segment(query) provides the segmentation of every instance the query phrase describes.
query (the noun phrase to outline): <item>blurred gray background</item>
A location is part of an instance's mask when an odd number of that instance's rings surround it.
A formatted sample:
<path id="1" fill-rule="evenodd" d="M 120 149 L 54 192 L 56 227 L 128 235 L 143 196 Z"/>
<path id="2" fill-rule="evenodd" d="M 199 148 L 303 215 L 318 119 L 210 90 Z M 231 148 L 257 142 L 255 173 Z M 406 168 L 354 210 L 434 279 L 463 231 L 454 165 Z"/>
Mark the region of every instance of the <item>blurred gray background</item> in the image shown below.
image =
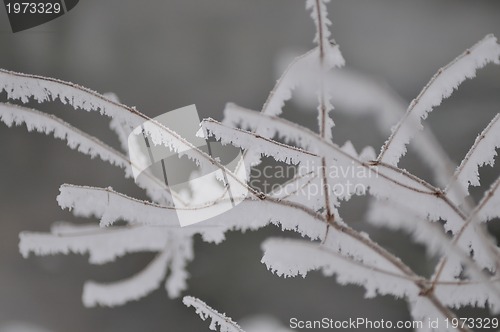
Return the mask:
<path id="1" fill-rule="evenodd" d="M 101 92 L 115 92 L 126 105 L 134 106 L 152 117 L 176 108 L 195 103 L 201 115 L 221 119 L 224 105 L 228 101 L 259 110 L 277 78 L 276 59 L 284 52 L 300 52 L 313 48 L 314 27 L 302 0 L 246 1 L 196 0 L 146 1 L 114 0 L 80 0 L 80 4 L 67 14 L 47 24 L 16 34 L 11 33 L 4 8 L 0 8 L 0 68 L 68 80 Z M 32 257 L 24 260 L 18 252 L 18 233 L 23 230 L 46 231 L 54 220 L 75 220 L 69 212 L 60 210 L 55 200 L 60 183 L 70 183 L 111 187 L 142 198 L 132 181 L 122 180 L 122 172 L 97 160 L 91 160 L 67 148 L 64 143 L 38 134 L 28 134 L 24 128 L 9 129 L 0 124 L 0 331 L 8 331 L 7 324 L 23 322 L 54 331 L 205 331 L 209 328 L 178 300 L 169 300 L 162 288 L 139 301 L 116 308 L 84 308 L 81 302 L 82 285 L 85 280 L 114 281 L 136 273 L 153 257 L 147 253 L 130 255 L 105 266 L 90 266 L 82 256 Z M 333 33 L 350 67 L 368 74 L 390 85 L 406 100 L 412 100 L 437 70 L 488 33 L 500 34 L 500 1 L 443 0 L 439 1 L 360 0 L 356 1 L 332 1 L 328 6 L 333 25 Z M 338 287 L 334 280 L 313 272 L 308 278 L 282 279 L 273 275 L 259 262 L 261 257 L 260 243 L 270 235 L 280 234 L 274 226 L 261 231 L 243 234 L 231 233 L 223 244 L 216 246 L 196 242 L 196 258 L 190 265 L 189 294 L 199 297 L 237 320 L 260 313 L 273 315 L 286 324 L 291 317 L 302 319 L 365 317 L 372 319 L 409 319 L 405 302 L 386 298 L 364 301 L 361 287 Z M 476 136 L 500 108 L 500 69 L 489 65 L 475 80 L 466 82 L 455 95 L 436 110 L 426 121 L 457 163 L 466 152 Z M 377 131 L 371 118 L 355 119 L 340 115 L 336 118 L 335 139 L 340 144 L 350 137 L 358 149 L 369 143 L 378 150 L 386 137 Z M 116 146 L 119 142 L 108 129 L 108 119 L 48 103 L 39 108 L 56 114 Z M 397 250 L 419 270 L 428 272 L 422 247 L 402 245 L 408 241 L 400 234 L 383 232 L 389 250 Z M 316 114 L 289 104 L 285 116 L 315 129 Z M 356 225 L 362 224 L 364 201 L 348 202 L 342 211 L 345 220 Z M 428 174 L 411 153 L 402 165 L 428 178 Z M 499 167 L 484 169 L 484 182 L 489 183 Z"/>

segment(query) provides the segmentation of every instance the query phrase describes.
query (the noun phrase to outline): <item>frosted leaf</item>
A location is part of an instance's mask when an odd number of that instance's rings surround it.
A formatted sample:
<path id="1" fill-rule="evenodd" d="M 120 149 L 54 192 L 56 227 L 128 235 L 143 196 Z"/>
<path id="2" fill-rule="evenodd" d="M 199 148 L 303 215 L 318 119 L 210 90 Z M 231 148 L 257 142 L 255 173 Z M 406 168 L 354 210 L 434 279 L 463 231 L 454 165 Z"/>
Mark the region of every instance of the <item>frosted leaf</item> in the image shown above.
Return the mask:
<path id="1" fill-rule="evenodd" d="M 488 221 L 500 217 L 500 208 L 499 210 L 500 202 L 500 178 L 496 178 L 498 179 L 493 183 L 488 191 L 487 190 L 482 199 L 473 213 L 480 221 Z"/>
<path id="2" fill-rule="evenodd" d="M 464 158 L 455 173 L 451 182 L 446 189 L 446 191 L 454 202 L 458 204 L 462 203 L 464 198 L 469 195 L 469 185 L 476 186 L 480 186 L 479 171 L 479 167 L 487 165 L 493 166 L 497 154 L 496 149 L 500 147 L 500 114 L 497 114 L 476 139 L 473 145 Z"/>
<path id="3" fill-rule="evenodd" d="M 403 275 L 399 271 L 380 269 L 375 266 L 366 265 L 361 262 L 355 261 L 347 257 L 343 256 L 332 250 L 314 243 L 299 240 L 283 239 L 269 239 L 264 242 L 262 246 L 264 253 L 262 261 L 266 265 L 268 269 L 274 272 L 280 276 L 289 277 L 293 277 L 299 275 L 305 277 L 309 271 L 318 269 L 322 270 L 325 275 L 330 276 L 335 274 L 338 283 L 343 285 L 348 284 L 353 284 L 362 286 L 366 289 L 365 297 L 373 297 L 378 294 L 383 295 L 390 294 L 396 297 L 404 297 L 418 293 L 416 286 Z"/>
<path id="4" fill-rule="evenodd" d="M 220 313 L 206 304 L 206 303 L 196 298 L 189 296 L 185 296 L 183 299 L 183 303 L 188 307 L 193 307 L 202 320 L 206 320 L 209 317 L 211 321 L 209 326 L 210 330 L 224 332 L 244 332 L 231 318 L 226 316 L 224 313 Z"/>
<path id="5" fill-rule="evenodd" d="M 76 84 L 56 79 L 33 75 L 18 73 L 0 69 L 0 91 L 6 91 L 8 99 L 19 100 L 26 104 L 31 98 L 39 103 L 59 100 L 61 103 L 70 105 L 76 109 L 82 109 L 88 111 L 97 111 L 112 118 L 117 118 L 133 127 L 140 125 L 145 120 L 137 116 L 138 112 L 134 108 L 128 107 L 102 95 L 90 89 L 80 86 Z"/>
<path id="6" fill-rule="evenodd" d="M 449 307 L 458 309 L 459 308 L 469 306 L 484 308 L 489 308 L 493 314 L 498 314 L 500 311 L 500 298 L 499 293 L 491 290 L 487 283 L 479 281 L 458 280 L 457 282 L 441 283 L 437 284 L 435 290 L 436 296 L 441 300 L 443 304 Z M 500 287 L 498 278 L 490 281 L 498 287 L 499 285 Z"/>
<path id="7" fill-rule="evenodd" d="M 96 138 L 74 127 L 53 115 L 48 114 L 32 109 L 6 103 L 0 103 L 0 120 L 8 126 L 25 124 L 29 131 L 36 131 L 48 135 L 52 134 L 56 138 L 66 141 L 69 147 L 76 150 L 81 153 L 86 154 L 93 158 L 97 157 L 123 169 L 127 178 L 132 176 L 131 163 L 128 157 L 117 151 Z M 138 186 L 146 190 L 147 194 L 154 200 L 162 203 L 169 204 L 172 200 L 169 192 L 165 189 L 165 185 L 147 171 L 136 182 Z"/>
<path id="8" fill-rule="evenodd" d="M 117 258 L 129 253 L 148 251 L 159 251 L 167 245 L 167 232 L 163 229 L 156 227 L 117 227 L 105 229 L 95 225 L 75 225 L 64 223 L 57 223 L 52 228 L 50 233 L 21 232 L 20 237 L 19 249 L 23 257 L 27 257 L 31 251 L 37 255 L 69 254 L 70 252 L 78 254 L 89 253 L 89 262 L 93 264 L 102 264 L 113 261 Z"/>
<path id="9" fill-rule="evenodd" d="M 247 131 L 235 128 L 228 127 L 212 119 L 206 119 L 202 121 L 202 128 L 206 131 L 208 135 L 214 137 L 224 145 L 229 144 L 244 149 L 252 149 L 258 142 L 259 148 L 259 152 L 264 155 L 272 157 L 277 161 L 289 164 L 297 164 L 302 161 L 305 162 L 316 156 L 313 153 L 283 144 Z"/>
<path id="10" fill-rule="evenodd" d="M 392 134 L 383 146 L 378 159 L 383 162 L 396 166 L 400 159 L 406 152 L 406 146 L 410 140 L 422 127 L 421 120 L 426 118 L 428 114 L 436 106 L 440 105 L 443 99 L 449 97 L 452 93 L 465 79 L 475 77 L 476 71 L 491 62 L 496 64 L 500 64 L 500 46 L 493 35 L 489 35 L 466 51 L 449 64 L 438 71 L 431 80 L 416 98 L 412 102 L 403 118 L 392 130 Z"/>
<path id="11" fill-rule="evenodd" d="M 311 9 L 311 16 L 316 26 L 316 34 L 314 40 L 314 42 L 321 46 L 326 45 L 330 43 L 329 39 L 332 33 L 329 30 L 329 26 L 331 25 L 331 21 L 329 20 L 326 5 L 331 0 L 306 0 L 306 9 Z"/>
<path id="12" fill-rule="evenodd" d="M 172 226 L 178 226 L 178 220 L 174 209 L 169 207 L 165 207 L 144 201 L 137 200 L 116 192 L 109 188 L 104 189 L 92 187 L 67 185 L 60 186 L 60 193 L 57 198 L 58 203 L 61 208 L 72 210 L 74 215 L 86 217 L 95 216 L 101 219 L 101 226 L 108 226 L 119 220 L 124 220 L 131 224 L 142 224 Z"/>
<path id="13" fill-rule="evenodd" d="M 70 148 L 76 150 L 81 153 L 89 155 L 93 158 L 98 157 L 112 164 L 128 171 L 129 163 L 126 157 L 114 149 L 95 138 L 81 131 L 60 119 L 54 116 L 32 109 L 6 103 L 0 103 L 0 120 L 8 126 L 25 124 L 29 132 L 36 131 L 48 135 L 52 134 L 57 139 L 65 140 Z"/>
<path id="14" fill-rule="evenodd" d="M 92 307 L 97 305 L 108 306 L 114 306 L 121 305 L 131 300 L 136 300 L 145 296 L 158 288 L 166 273 L 168 264 L 172 254 L 166 250 L 156 256 L 150 264 L 143 270 L 137 274 L 131 277 L 118 282 L 103 284 L 90 281 L 85 283 L 82 297 L 85 307 Z"/>

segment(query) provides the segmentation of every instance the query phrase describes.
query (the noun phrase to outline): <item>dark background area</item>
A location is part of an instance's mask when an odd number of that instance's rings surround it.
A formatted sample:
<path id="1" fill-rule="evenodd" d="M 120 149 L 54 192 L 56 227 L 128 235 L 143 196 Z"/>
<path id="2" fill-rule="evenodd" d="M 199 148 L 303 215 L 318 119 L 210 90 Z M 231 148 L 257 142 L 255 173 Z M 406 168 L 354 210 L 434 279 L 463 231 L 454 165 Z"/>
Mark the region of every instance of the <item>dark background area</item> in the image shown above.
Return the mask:
<path id="1" fill-rule="evenodd" d="M 254 109 L 260 109 L 279 74 L 276 69 L 277 58 L 285 52 L 302 52 L 313 47 L 314 26 L 302 0 L 246 1 L 205 0 L 143 1 L 117 0 L 81 0 L 77 7 L 64 16 L 37 28 L 14 34 L 10 30 L 4 8 L 0 8 L 0 68 L 68 80 L 101 92 L 115 92 L 123 103 L 137 108 L 152 117 L 173 109 L 195 103 L 201 115 L 221 119 L 225 103 L 230 101 Z M 114 281 L 139 272 L 151 258 L 151 254 L 132 254 L 105 266 L 90 266 L 84 257 L 74 255 L 23 259 L 18 251 L 18 233 L 24 230 L 47 231 L 54 220 L 76 220 L 69 212 L 60 210 L 55 200 L 61 183 L 106 186 L 141 197 L 131 180 L 124 181 L 121 171 L 97 160 L 92 160 L 69 149 L 60 141 L 38 134 L 28 134 L 24 128 L 9 129 L 0 124 L 0 332 L 7 332 L 9 323 L 23 322 L 54 331 L 205 331 L 209 328 L 178 300 L 169 300 L 162 288 L 143 299 L 117 308 L 84 308 L 80 300 L 84 280 Z M 357 1 L 333 1 L 328 5 L 334 35 L 349 66 L 390 84 L 405 100 L 413 99 L 437 70 L 490 32 L 500 36 L 500 1 L 436 1 L 361 0 Z M 362 287 L 339 287 L 334 280 L 314 272 L 306 278 L 283 279 L 271 274 L 261 262 L 260 243 L 270 235 L 284 235 L 272 226 L 257 232 L 230 233 L 221 245 L 206 245 L 197 238 L 194 261 L 190 265 L 189 294 L 199 297 L 236 320 L 262 313 L 272 315 L 287 325 L 290 318 L 309 319 L 363 317 L 389 320 L 410 319 L 405 303 L 391 298 L 364 299 Z M 461 160 L 477 135 L 500 109 L 500 69 L 490 65 L 439 107 L 426 121 L 455 161 Z M 334 135 L 337 144 L 351 138 L 358 149 L 370 143 L 378 150 L 386 137 L 378 132 L 370 118 L 351 118 L 333 113 L 337 124 Z M 109 119 L 54 104 L 40 106 L 118 147 L 118 141 L 109 129 Z M 427 265 L 423 247 L 406 245 L 407 239 L 399 234 L 384 232 L 387 245 L 425 271 Z M 315 106 L 305 110 L 290 102 L 285 111 L 286 117 L 315 128 L 316 121 Z M 356 225 L 362 224 L 364 200 L 347 203 L 342 212 L 345 220 Z M 424 176 L 428 173 L 411 152 L 402 165 Z M 499 167 L 484 169 L 482 180 L 489 184 Z"/>

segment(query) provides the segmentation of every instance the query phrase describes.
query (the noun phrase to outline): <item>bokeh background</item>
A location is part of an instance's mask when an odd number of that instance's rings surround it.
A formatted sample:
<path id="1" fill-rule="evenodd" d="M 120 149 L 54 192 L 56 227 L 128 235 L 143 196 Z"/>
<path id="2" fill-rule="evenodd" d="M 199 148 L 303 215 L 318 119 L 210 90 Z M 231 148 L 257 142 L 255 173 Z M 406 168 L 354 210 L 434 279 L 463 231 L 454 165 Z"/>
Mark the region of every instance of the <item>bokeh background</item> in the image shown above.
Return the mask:
<path id="1" fill-rule="evenodd" d="M 221 119 L 225 103 L 230 101 L 259 110 L 279 75 L 278 67 L 283 54 L 300 53 L 313 47 L 314 26 L 302 0 L 245 1 L 204 0 L 135 1 L 127 0 L 80 0 L 79 5 L 61 18 L 33 29 L 14 34 L 10 30 L 4 8 L 0 8 L 0 68 L 68 80 L 101 92 L 115 92 L 123 103 L 133 106 L 152 117 L 173 109 L 195 103 L 201 115 Z M 69 212 L 60 210 L 55 200 L 60 183 L 108 186 L 141 198 L 132 181 L 122 180 L 122 172 L 97 160 L 91 160 L 67 148 L 64 143 L 38 134 L 28 134 L 24 128 L 9 129 L 2 124 L 0 132 L 0 331 L 28 331 L 31 325 L 55 332 L 125 331 L 206 331 L 208 326 L 178 300 L 169 300 L 162 288 L 141 300 L 116 308 L 84 308 L 81 302 L 82 285 L 85 280 L 112 281 L 127 277 L 142 269 L 151 258 L 151 254 L 133 254 L 105 266 L 90 266 L 82 256 L 31 257 L 24 260 L 18 252 L 18 233 L 24 230 L 47 231 L 54 220 L 76 220 Z M 369 75 L 382 84 L 389 84 L 405 101 L 414 98 L 438 68 L 444 65 L 488 33 L 500 34 L 500 1 L 443 0 L 439 1 L 359 0 L 355 1 L 332 1 L 328 6 L 333 25 L 333 34 L 351 68 Z M 339 287 L 333 279 L 314 273 L 306 278 L 282 279 L 271 274 L 261 263 L 260 243 L 270 235 L 284 235 L 271 226 L 266 229 L 245 234 L 231 233 L 223 244 L 216 246 L 196 242 L 196 258 L 190 265 L 189 294 L 199 297 L 237 320 L 263 313 L 273 316 L 286 325 L 291 317 L 306 319 L 365 317 L 372 319 L 410 319 L 405 303 L 388 297 L 365 301 L 361 287 Z M 458 162 L 466 152 L 476 136 L 500 108 L 500 69 L 491 65 L 479 72 L 477 79 L 465 83 L 453 97 L 443 103 L 426 121 L 453 159 Z M 350 138 L 358 149 L 369 143 L 378 150 L 386 137 L 375 128 L 372 118 L 349 117 L 345 115 L 335 115 L 334 138 L 339 144 Z M 109 121 L 97 115 L 74 111 L 56 104 L 49 104 L 38 107 L 54 113 L 116 146 L 119 142 L 108 129 Z M 412 246 L 404 235 L 383 230 L 374 235 L 424 273 L 428 272 L 429 260 L 420 246 Z M 290 102 L 284 116 L 313 128 L 316 123 L 315 105 L 305 108 L 303 104 Z M 354 200 L 341 209 L 344 219 L 355 227 L 363 228 L 364 200 Z M 402 165 L 426 178 L 430 173 L 411 152 Z M 498 168 L 486 168 L 481 175 L 487 185 L 498 172 Z"/>

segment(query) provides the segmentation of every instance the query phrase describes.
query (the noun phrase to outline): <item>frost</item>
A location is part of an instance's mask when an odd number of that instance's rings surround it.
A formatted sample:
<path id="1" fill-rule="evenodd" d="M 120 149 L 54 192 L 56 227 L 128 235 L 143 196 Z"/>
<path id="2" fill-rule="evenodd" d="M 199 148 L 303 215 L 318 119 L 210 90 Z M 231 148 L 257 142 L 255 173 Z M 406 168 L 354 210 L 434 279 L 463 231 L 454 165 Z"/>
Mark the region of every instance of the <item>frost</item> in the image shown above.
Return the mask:
<path id="1" fill-rule="evenodd" d="M 56 222 L 49 233 L 21 232 L 19 247 L 22 256 L 76 253 L 87 256 L 91 264 L 105 264 L 129 253 L 150 252 L 156 256 L 143 270 L 128 278 L 110 283 L 89 281 L 84 285 L 83 301 L 86 306 L 115 306 L 144 297 L 162 285 L 171 298 L 179 297 L 187 287 L 187 265 L 194 257 L 194 237 L 199 234 L 203 241 L 221 243 L 229 231 L 257 230 L 270 224 L 300 234 L 304 240 L 270 239 L 263 243 L 264 254 L 262 260 L 271 271 L 282 277 L 306 276 L 311 270 L 321 270 L 325 276 L 335 276 L 338 283 L 359 285 L 365 289 L 367 297 L 390 295 L 408 302 L 414 319 L 454 317 L 453 309 L 467 306 L 488 307 L 491 313 L 500 312 L 500 286 L 497 273 L 500 254 L 494 239 L 487 232 L 485 223 L 500 216 L 500 179 L 496 180 L 478 204 L 466 199 L 470 185 L 480 186 L 479 167 L 493 164 L 500 143 L 498 114 L 480 135 L 450 180 L 448 173 L 450 161 L 429 132 L 416 141 L 418 154 L 429 166 L 434 167 L 438 186 L 433 185 L 396 165 L 406 151 L 406 146 L 422 126 L 421 121 L 466 79 L 474 77 L 476 70 L 491 62 L 500 64 L 500 48 L 494 36 L 489 35 L 439 71 L 410 105 L 377 156 L 371 145 L 358 150 L 349 140 L 342 145 L 332 142 L 334 102 L 357 114 L 375 113 L 379 128 L 395 123 L 401 113 L 401 101 L 374 83 L 333 69 L 345 65 L 338 46 L 330 37 L 326 0 L 307 0 L 306 5 L 316 26 L 315 47 L 292 62 L 273 88 L 260 113 L 230 103 L 226 105 L 223 123 L 209 118 L 202 121 L 199 135 L 241 148 L 243 157 L 234 172 L 169 128 L 131 107 L 121 104 L 114 94 L 103 95 L 75 84 L 54 79 L 0 70 L 0 89 L 12 100 L 46 102 L 59 101 L 76 109 L 99 112 L 111 118 L 110 127 L 117 135 L 123 150 L 127 152 L 127 137 L 132 133 L 146 137 L 154 144 L 191 159 L 198 167 L 185 191 L 177 194 L 147 170 L 136 183 L 147 192 L 148 200 L 137 199 L 108 188 L 62 185 L 57 200 L 61 208 L 70 210 L 77 217 L 96 218 L 99 223 L 80 225 Z M 19 106 L 0 102 L 0 120 L 9 126 L 25 124 L 29 131 L 35 130 L 66 141 L 69 147 L 92 157 L 96 157 L 125 170 L 125 177 L 131 177 L 131 162 L 127 157 L 104 143 L 51 115 Z M 356 196 L 369 196 L 371 203 L 366 219 L 373 226 L 406 231 L 438 261 L 431 276 L 421 276 L 397 256 L 399 252 L 387 250 L 340 213 L 342 204 Z M 292 166 L 298 172 L 286 178 L 281 186 L 265 193 L 253 188 L 241 174 L 250 174 L 252 167 L 259 164 L 262 156 L 271 157 L 281 165 Z M 318 120 L 318 133 L 279 117 L 297 87 L 305 88 L 313 96 Z M 202 319 L 211 318 L 210 329 L 224 331 L 243 331 L 232 320 L 193 297 L 184 297 L 184 303 L 195 308 Z M 177 213 L 207 213 L 229 202 L 235 205 L 230 210 L 200 223 L 180 228 Z M 206 200 L 209 187 L 194 183 L 201 171 L 216 172 L 214 183 L 225 183 L 221 195 Z M 227 195 L 232 184 L 249 194 L 237 204 Z M 182 204 L 173 206 L 174 199 Z"/>
<path id="2" fill-rule="evenodd" d="M 114 97 L 106 97 L 90 89 L 80 86 L 76 84 L 56 79 L 18 73 L 0 69 L 0 91 L 6 91 L 8 99 L 15 100 L 19 100 L 26 104 L 31 98 L 39 103 L 59 100 L 61 103 L 70 105 L 74 108 L 89 111 L 97 111 L 112 118 L 117 118 L 133 127 L 141 124 L 142 120 L 138 117 L 134 108 L 128 107 L 113 100 Z M 128 109 L 128 113 L 123 111 Z"/>
<path id="3" fill-rule="evenodd" d="M 144 201 L 137 200 L 118 193 L 109 188 L 99 188 L 64 185 L 60 189 L 60 193 L 57 199 L 59 206 L 64 209 L 72 210 L 73 214 L 84 217 L 97 216 L 101 219 L 101 226 L 108 226 L 119 220 L 124 220 L 132 224 L 165 225 L 170 226 L 174 226 L 178 225 L 175 208 L 165 207 Z"/>
<path id="4" fill-rule="evenodd" d="M 272 157 L 277 161 L 292 164 L 297 164 L 308 160 L 315 157 L 313 153 L 296 148 L 287 146 L 263 137 L 257 134 L 234 128 L 228 127 L 212 119 L 205 119 L 202 123 L 202 127 L 207 133 L 209 137 L 213 136 L 224 145 L 231 143 L 233 145 L 240 148 L 247 149 L 254 145 L 258 144 L 263 155 Z"/>
<path id="5" fill-rule="evenodd" d="M 500 147 L 500 116 L 498 113 L 483 131 L 476 139 L 473 145 L 464 158 L 455 173 L 451 182 L 446 189 L 450 194 L 452 200 L 458 204 L 462 203 L 464 198 L 469 195 L 469 185 L 476 186 L 480 186 L 479 171 L 479 167 L 487 165 L 493 166 L 497 154 L 496 149 Z"/>
<path id="6" fill-rule="evenodd" d="M 105 144 L 97 139 L 83 132 L 54 116 L 43 113 L 36 110 L 9 104 L 0 104 L 0 120 L 8 126 L 25 124 L 29 132 L 34 131 L 43 133 L 47 135 L 53 134 L 54 138 L 65 140 L 70 148 L 74 149 L 83 154 L 87 154 L 92 158 L 98 157 L 114 165 L 127 170 L 130 164 L 125 156 Z"/>
<path id="7" fill-rule="evenodd" d="M 392 130 L 392 134 L 382 148 L 378 159 L 391 165 L 397 165 L 399 160 L 406 152 L 406 146 L 410 140 L 422 126 L 420 120 L 426 118 L 429 112 L 436 106 L 440 105 L 443 99 L 448 98 L 459 85 L 468 78 L 474 78 L 477 70 L 489 63 L 500 64 L 500 46 L 493 35 L 489 35 L 473 46 L 446 66 L 440 69 L 426 86 L 412 102 L 403 118 Z"/>
<path id="8" fill-rule="evenodd" d="M 263 245 L 264 254 L 262 261 L 268 268 L 280 276 L 291 277 L 299 275 L 305 277 L 309 271 L 314 270 L 321 269 L 325 275 L 330 276 L 335 274 L 338 282 L 341 284 L 351 284 L 362 285 L 366 290 L 365 297 L 373 297 L 378 294 L 382 295 L 391 294 L 397 297 L 402 297 L 413 293 L 417 291 L 413 283 L 407 279 L 407 277 L 394 271 L 381 269 L 376 266 L 366 265 L 341 255 L 334 251 L 324 247 L 308 242 L 298 240 L 284 239 L 269 239 Z"/>
<path id="9" fill-rule="evenodd" d="M 288 130 L 288 126 L 289 124 L 278 117 L 270 116 L 244 108 L 232 103 L 228 103 L 225 108 L 224 113 L 224 124 L 234 127 L 239 126 L 250 131 L 255 131 L 259 129 L 259 135 L 266 138 L 273 138 L 275 137 L 279 139 L 308 151 L 317 152 L 314 148 L 314 141 L 310 139 L 299 130 L 293 131 Z"/>
<path id="10" fill-rule="evenodd" d="M 97 157 L 123 169 L 127 178 L 132 177 L 131 163 L 127 156 L 122 154 L 98 139 L 72 126 L 68 123 L 54 116 L 36 110 L 9 104 L 0 104 L 0 120 L 8 126 L 25 124 L 29 131 L 36 131 L 48 135 L 52 134 L 56 138 L 66 141 L 68 146 L 72 149 L 76 149 L 80 153 L 86 154 L 93 158 Z M 144 172 L 145 176 L 138 179 L 137 183 L 140 187 L 145 189 L 149 196 L 156 201 L 169 204 L 172 200 L 168 191 L 165 190 L 165 185 L 157 179 L 151 176 L 150 172 Z"/>
<path id="11" fill-rule="evenodd" d="M 193 307 L 202 320 L 211 319 L 210 326 L 209 325 L 210 330 L 224 332 L 244 332 L 239 326 L 238 324 L 233 321 L 223 313 L 219 313 L 214 309 L 209 306 L 204 302 L 196 298 L 189 296 L 185 296 L 183 299 L 183 303 L 188 307 Z"/>
<path id="12" fill-rule="evenodd" d="M 118 257 L 120 257 L 128 253 L 148 251 L 154 252 L 162 250 L 166 246 L 168 233 L 157 227 L 117 227 L 110 229 L 105 229 L 91 224 L 87 225 L 75 225 L 67 223 L 56 223 L 52 228 L 50 233 L 21 232 L 20 237 L 20 242 L 19 246 L 21 254 L 26 258 L 30 252 L 40 255 L 67 254 L 71 252 L 78 254 L 89 254 L 89 262 L 93 264 L 102 264 L 113 261 Z M 132 237 L 135 241 L 129 241 Z"/>

